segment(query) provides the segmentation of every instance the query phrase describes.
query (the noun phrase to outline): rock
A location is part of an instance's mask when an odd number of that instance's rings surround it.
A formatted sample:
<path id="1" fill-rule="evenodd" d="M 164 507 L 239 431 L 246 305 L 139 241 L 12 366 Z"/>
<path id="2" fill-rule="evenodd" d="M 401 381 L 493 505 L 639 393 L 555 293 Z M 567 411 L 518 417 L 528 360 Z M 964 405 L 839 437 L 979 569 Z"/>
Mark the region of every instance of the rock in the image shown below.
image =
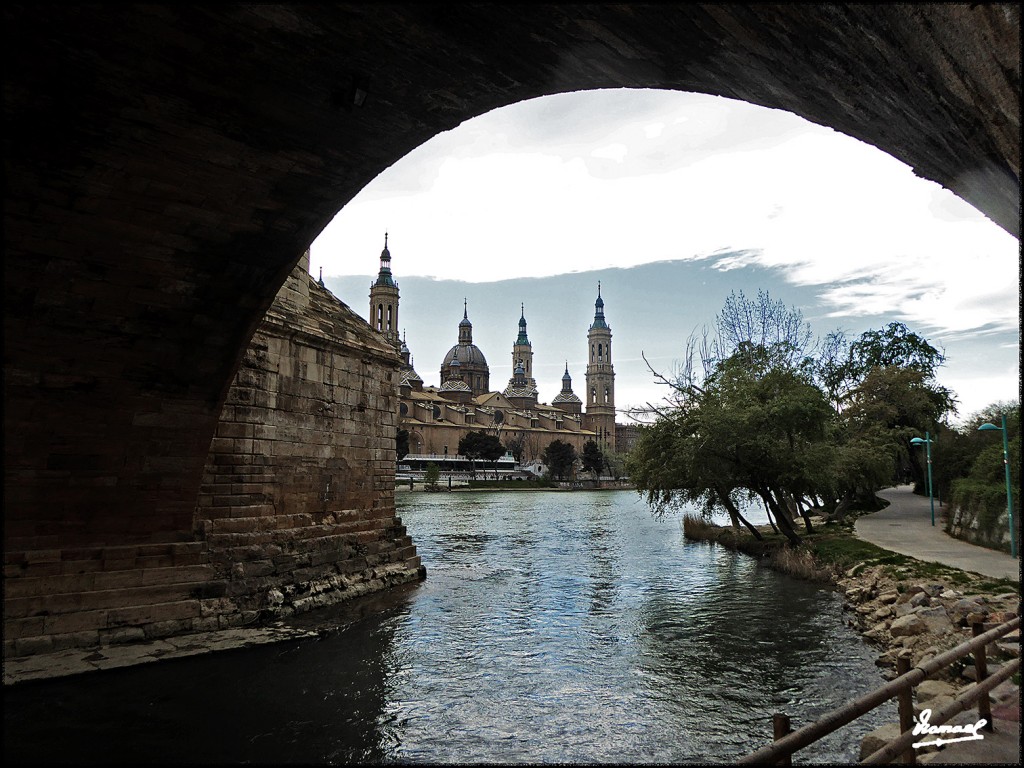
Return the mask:
<path id="1" fill-rule="evenodd" d="M 964 622 L 966 626 L 971 627 L 976 623 L 984 623 L 988 617 L 988 612 L 977 612 L 975 613 L 968 613 L 965 618 Z"/>
<path id="2" fill-rule="evenodd" d="M 962 597 L 962 593 L 952 589 L 948 589 L 940 593 L 939 597 L 943 599 L 949 600 L 956 599 Z"/>
<path id="3" fill-rule="evenodd" d="M 987 611 L 985 598 L 980 596 L 973 596 L 957 600 L 953 605 L 949 607 L 949 613 L 952 621 L 958 625 L 962 625 L 969 614 L 976 613 L 982 613 Z"/>
<path id="4" fill-rule="evenodd" d="M 942 635 L 953 631 L 954 628 L 944 607 L 940 605 L 920 608 L 913 613 L 920 618 L 926 623 L 928 633 L 935 635 Z"/>
<path id="5" fill-rule="evenodd" d="M 1008 611 L 1002 611 L 989 614 L 987 621 L 997 624 L 1001 624 L 1013 620 L 1017 615 L 1016 613 Z"/>
<path id="6" fill-rule="evenodd" d="M 913 613 L 919 606 L 914 606 L 908 601 L 904 602 L 898 603 L 893 607 L 894 615 L 898 617 L 904 616 Z"/>
<path id="7" fill-rule="evenodd" d="M 913 594 L 909 601 L 909 604 L 915 607 L 926 606 L 931 604 L 931 599 L 929 595 L 923 592 Z"/>
<path id="8" fill-rule="evenodd" d="M 880 621 L 884 619 L 889 617 L 892 613 L 892 608 L 889 606 L 884 606 L 877 609 L 871 614 L 871 618 L 876 621 Z"/>
<path id="9" fill-rule="evenodd" d="M 889 591 L 883 592 L 878 596 L 878 601 L 886 605 L 890 605 L 894 603 L 899 599 L 900 595 L 897 591 L 893 590 Z"/>
<path id="10" fill-rule="evenodd" d="M 942 681 L 929 679 L 921 682 L 916 688 L 916 701 L 922 704 L 933 700 L 941 696 L 955 697 L 957 689 L 950 684 Z M 938 706 L 930 707 L 935 710 L 942 708 Z"/>
<path id="11" fill-rule="evenodd" d="M 920 590 L 925 593 L 930 597 L 937 597 L 942 592 L 946 590 L 946 585 L 941 583 L 929 583 L 920 585 Z"/>
<path id="12" fill-rule="evenodd" d="M 889 628 L 889 632 L 893 637 L 897 637 L 921 634 L 928 631 L 928 625 L 925 620 L 916 614 L 909 614 L 896 619 Z"/>
<path id="13" fill-rule="evenodd" d="M 977 670 L 973 663 L 967 666 L 966 665 L 961 673 L 961 677 L 972 682 L 977 682 Z M 990 677 L 1001 669 L 1002 665 L 989 662 L 986 666 L 987 675 Z"/>
<path id="14" fill-rule="evenodd" d="M 900 736 L 901 732 L 898 723 L 886 723 L 886 724 L 870 732 L 864 736 L 861 742 L 859 760 L 863 761 L 866 757 L 883 748 Z"/>

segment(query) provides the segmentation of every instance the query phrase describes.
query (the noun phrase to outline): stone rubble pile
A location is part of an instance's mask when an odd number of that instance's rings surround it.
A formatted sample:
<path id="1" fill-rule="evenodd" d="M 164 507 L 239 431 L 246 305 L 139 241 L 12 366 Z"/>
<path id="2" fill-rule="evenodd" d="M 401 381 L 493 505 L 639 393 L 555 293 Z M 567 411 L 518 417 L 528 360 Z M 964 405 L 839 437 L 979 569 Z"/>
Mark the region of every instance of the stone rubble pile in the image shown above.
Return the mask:
<path id="1" fill-rule="evenodd" d="M 1019 593 L 1011 592 L 996 595 L 966 594 L 942 581 L 923 582 L 899 581 L 885 574 L 882 567 L 850 569 L 838 582 L 838 588 L 845 597 L 844 607 L 849 625 L 882 650 L 875 662 L 887 680 L 897 678 L 896 661 L 898 654 L 909 652 L 912 668 L 972 638 L 973 623 L 1000 624 L 1019 615 L 1021 606 Z M 974 665 L 968 660 L 948 667 L 916 686 L 914 712 L 917 717 L 923 709 L 938 711 L 952 702 L 962 688 L 972 683 L 976 677 Z M 1020 655 L 1020 629 L 986 647 L 989 675 L 999 670 L 1001 662 Z M 861 760 L 900 735 L 898 724 L 890 723 L 865 736 L 861 745 Z M 993 708 L 1014 703 L 1019 707 L 1019 686 L 1005 680 L 991 694 Z M 973 718 L 978 710 L 970 709 L 960 717 Z M 919 751 L 923 758 L 934 747 Z"/>

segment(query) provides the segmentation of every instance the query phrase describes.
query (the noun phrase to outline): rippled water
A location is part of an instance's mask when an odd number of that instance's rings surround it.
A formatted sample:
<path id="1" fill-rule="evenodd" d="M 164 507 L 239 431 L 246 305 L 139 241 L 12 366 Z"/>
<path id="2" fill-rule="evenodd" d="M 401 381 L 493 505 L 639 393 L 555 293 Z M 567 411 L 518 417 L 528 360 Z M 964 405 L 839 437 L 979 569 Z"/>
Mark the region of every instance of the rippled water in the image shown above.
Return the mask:
<path id="1" fill-rule="evenodd" d="M 729 762 L 771 741 L 771 713 L 785 711 L 797 727 L 882 683 L 871 652 L 843 621 L 838 596 L 759 566 L 751 559 L 714 546 L 683 541 L 678 519 L 655 520 L 632 491 L 600 492 L 399 494 L 400 512 L 428 569 L 427 581 L 335 612 L 341 629 L 317 641 L 302 641 L 17 687 L 5 695 L 5 758 L 121 762 L 377 762 L 454 763 L 497 762 Z M 890 704 L 796 755 L 796 762 L 855 762 L 861 735 L 896 715 Z"/>

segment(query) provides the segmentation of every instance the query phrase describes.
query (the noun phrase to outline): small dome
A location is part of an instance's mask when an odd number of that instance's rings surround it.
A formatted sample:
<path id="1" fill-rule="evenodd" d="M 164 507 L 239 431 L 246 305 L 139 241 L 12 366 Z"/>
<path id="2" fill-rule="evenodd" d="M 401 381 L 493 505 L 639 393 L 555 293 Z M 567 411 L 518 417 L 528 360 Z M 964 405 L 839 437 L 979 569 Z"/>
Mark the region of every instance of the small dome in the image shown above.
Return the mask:
<path id="1" fill-rule="evenodd" d="M 400 385 L 407 385 L 411 386 L 415 383 L 422 383 L 422 380 L 414 369 L 410 368 L 402 372 L 400 379 Z"/>
<path id="2" fill-rule="evenodd" d="M 440 391 L 447 392 L 451 392 L 455 391 L 460 392 L 471 392 L 470 388 L 466 383 L 459 379 L 452 378 L 447 381 L 440 387 Z"/>
<path id="3" fill-rule="evenodd" d="M 535 398 L 538 394 L 537 389 L 528 385 L 521 387 L 510 386 L 509 386 L 504 390 L 503 394 L 508 398 Z"/>
<path id="4" fill-rule="evenodd" d="M 582 403 L 581 399 L 576 395 L 570 391 L 571 392 L 562 392 L 555 396 L 552 401 L 552 404 L 569 403 L 578 404 Z"/>

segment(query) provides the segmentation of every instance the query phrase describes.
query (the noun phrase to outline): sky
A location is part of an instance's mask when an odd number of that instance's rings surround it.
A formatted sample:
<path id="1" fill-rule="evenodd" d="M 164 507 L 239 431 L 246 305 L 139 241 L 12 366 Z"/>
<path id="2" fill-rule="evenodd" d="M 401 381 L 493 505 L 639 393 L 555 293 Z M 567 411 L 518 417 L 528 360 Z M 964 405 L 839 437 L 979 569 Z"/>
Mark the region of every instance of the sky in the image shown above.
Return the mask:
<path id="1" fill-rule="evenodd" d="M 396 277 L 462 281 L 476 333 L 487 306 L 474 305 L 473 284 L 577 274 L 581 284 L 569 290 L 585 328 L 593 314 L 596 280 L 585 279 L 617 269 L 668 261 L 681 273 L 693 272 L 693 298 L 702 298 L 698 275 L 716 273 L 715 287 L 721 294 L 730 279 L 751 297 L 760 288 L 797 302 L 819 335 L 838 327 L 854 334 L 899 320 L 948 353 L 938 378 L 959 396 L 961 419 L 993 402 L 1019 399 L 1020 282 L 1018 241 L 963 200 L 877 148 L 789 113 L 711 95 L 638 89 L 575 92 L 539 98 L 497 109 L 434 137 L 384 171 L 348 203 L 310 246 L 310 273 L 326 278 L 375 275 L 386 231 Z M 630 317 L 613 315 L 615 286 L 606 283 L 603 293 L 618 348 L 616 405 L 622 408 L 659 400 L 665 395 L 630 344 Z M 400 318 L 426 384 L 437 384 L 440 358 L 455 341 L 462 304 L 446 339 L 418 338 L 404 291 Z M 662 308 L 664 322 L 642 331 L 647 349 L 661 333 L 681 355 L 684 336 L 714 318 L 702 304 L 699 315 L 687 310 L 693 301 L 681 300 Z M 520 281 L 513 319 L 504 322 L 498 349 L 483 348 L 492 366 L 491 388 L 502 388 L 520 303 L 537 310 Z M 580 348 L 575 372 L 568 354 L 558 350 L 558 369 L 568 363 L 581 393 L 585 361 Z M 357 295 L 338 297 L 365 316 L 366 288 Z M 719 309 L 725 295 L 710 297 Z"/>

